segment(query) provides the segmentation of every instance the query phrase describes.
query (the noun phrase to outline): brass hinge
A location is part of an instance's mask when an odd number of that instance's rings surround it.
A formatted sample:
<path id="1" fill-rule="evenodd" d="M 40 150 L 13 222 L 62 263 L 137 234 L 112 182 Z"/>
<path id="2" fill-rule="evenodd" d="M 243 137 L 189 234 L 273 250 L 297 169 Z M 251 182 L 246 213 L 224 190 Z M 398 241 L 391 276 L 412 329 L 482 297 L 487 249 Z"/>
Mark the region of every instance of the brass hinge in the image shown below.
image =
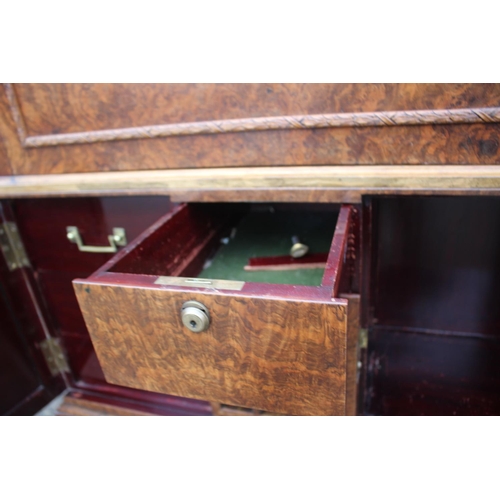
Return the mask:
<path id="1" fill-rule="evenodd" d="M 366 329 L 360 329 L 359 332 L 358 343 L 359 349 L 366 349 L 368 345 L 368 330 Z"/>
<path id="2" fill-rule="evenodd" d="M 357 376 L 356 374 L 357 383 L 359 383 L 360 378 L 361 374 L 361 370 L 363 366 L 363 359 L 365 359 L 361 351 L 367 349 L 368 345 L 368 330 L 363 328 L 359 329 L 358 337 L 357 354 Z"/>
<path id="3" fill-rule="evenodd" d="M 27 256 L 25 249 L 20 237 L 19 232 L 15 223 L 10 221 L 0 224 L 0 245 L 9 270 L 12 271 L 19 268 L 26 267 L 30 267 L 30 263 Z"/>
<path id="4" fill-rule="evenodd" d="M 58 374 L 70 371 L 66 357 L 61 347 L 59 339 L 50 337 L 39 344 L 51 374 L 54 376 Z"/>

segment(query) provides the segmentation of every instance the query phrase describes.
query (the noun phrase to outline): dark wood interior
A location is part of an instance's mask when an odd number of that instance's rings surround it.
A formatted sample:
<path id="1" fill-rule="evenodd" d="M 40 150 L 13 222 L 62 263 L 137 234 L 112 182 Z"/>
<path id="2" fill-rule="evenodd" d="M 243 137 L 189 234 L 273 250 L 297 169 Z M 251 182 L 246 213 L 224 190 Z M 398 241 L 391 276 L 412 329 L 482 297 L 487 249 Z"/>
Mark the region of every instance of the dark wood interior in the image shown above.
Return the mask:
<path id="1" fill-rule="evenodd" d="M 500 270 L 498 257 L 500 253 L 500 202 L 498 198 L 422 197 L 391 197 L 372 200 L 373 217 L 371 289 L 369 306 L 369 368 L 367 412 L 378 414 L 498 414 L 500 407 L 499 385 L 500 379 L 499 337 L 500 327 L 500 310 L 497 305 L 500 288 Z"/>

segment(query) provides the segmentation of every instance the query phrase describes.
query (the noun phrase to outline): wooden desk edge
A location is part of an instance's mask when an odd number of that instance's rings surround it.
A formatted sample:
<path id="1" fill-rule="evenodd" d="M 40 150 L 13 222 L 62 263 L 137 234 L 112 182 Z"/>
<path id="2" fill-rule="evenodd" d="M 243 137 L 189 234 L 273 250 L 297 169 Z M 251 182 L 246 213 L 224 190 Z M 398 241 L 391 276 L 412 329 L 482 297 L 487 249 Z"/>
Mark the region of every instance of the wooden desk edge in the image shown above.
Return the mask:
<path id="1" fill-rule="evenodd" d="M 0 177 L 0 198 L 101 196 L 144 195 L 170 195 L 174 201 L 201 201 L 205 202 L 232 201 L 264 202 L 268 201 L 358 203 L 363 195 L 373 194 L 468 195 L 500 195 L 500 165 L 479 166 L 475 165 L 447 166 L 322 166 L 183 169 L 67 174 L 59 174 Z"/>

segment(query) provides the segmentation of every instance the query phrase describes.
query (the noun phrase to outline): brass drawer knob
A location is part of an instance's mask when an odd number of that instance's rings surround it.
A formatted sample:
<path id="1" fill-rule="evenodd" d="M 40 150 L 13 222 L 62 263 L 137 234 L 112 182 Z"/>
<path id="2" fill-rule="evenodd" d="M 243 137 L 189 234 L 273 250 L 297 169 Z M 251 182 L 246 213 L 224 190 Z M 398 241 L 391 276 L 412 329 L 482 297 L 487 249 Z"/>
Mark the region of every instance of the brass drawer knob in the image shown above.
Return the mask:
<path id="1" fill-rule="evenodd" d="M 186 301 L 181 308 L 181 318 L 184 325 L 193 332 L 198 333 L 207 330 L 210 324 L 210 319 L 208 310 L 202 303 L 195 301 Z"/>
<path id="2" fill-rule="evenodd" d="M 309 247 L 300 241 L 299 237 L 297 236 L 293 236 L 292 239 L 293 246 L 291 247 L 290 254 L 293 258 L 300 258 L 304 256 L 308 253 L 309 249 Z"/>

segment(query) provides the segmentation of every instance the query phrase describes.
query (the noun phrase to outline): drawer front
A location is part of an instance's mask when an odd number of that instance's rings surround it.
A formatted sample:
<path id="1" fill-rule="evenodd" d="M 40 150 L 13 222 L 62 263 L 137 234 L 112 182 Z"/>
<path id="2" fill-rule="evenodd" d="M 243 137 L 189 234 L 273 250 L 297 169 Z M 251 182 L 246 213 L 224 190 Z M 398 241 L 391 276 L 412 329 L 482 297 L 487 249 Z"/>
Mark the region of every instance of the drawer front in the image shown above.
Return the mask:
<path id="1" fill-rule="evenodd" d="M 332 415 L 345 413 L 346 360 L 346 304 L 286 300 L 264 297 L 251 297 L 182 291 L 88 284 L 75 284 L 76 292 L 104 372 L 108 382 L 146 390 L 202 399 L 208 399 L 228 404 L 290 414 L 321 414 Z M 194 299 L 206 306 L 210 314 L 210 326 L 205 332 L 194 333 L 183 325 L 180 314 L 183 303 Z"/>
<path id="2" fill-rule="evenodd" d="M 348 389 L 354 379 L 349 361 L 348 318 L 351 311 L 351 301 L 339 297 L 346 275 L 344 271 L 353 268 L 347 263 L 353 207 L 345 206 L 338 211 L 315 212 L 309 207 L 312 219 L 302 219 L 304 235 L 318 217 L 323 217 L 330 229 L 327 235 L 323 277 L 314 286 L 297 282 L 255 282 L 229 279 L 225 276 L 197 278 L 208 267 L 224 268 L 214 264 L 214 252 L 225 257 L 225 265 L 230 269 L 229 246 L 243 252 L 248 250 L 247 241 L 272 239 L 289 217 L 293 219 L 291 229 L 300 227 L 302 212 L 289 211 L 284 213 L 263 212 L 261 208 L 225 205 L 180 205 L 163 217 L 87 279 L 74 280 L 73 285 L 96 352 L 107 381 L 113 384 L 283 414 L 308 415 L 340 415 L 352 412 L 353 391 Z M 199 302 L 209 318 L 201 332 L 181 318 L 185 303 Z M 242 259 L 231 273 L 241 273 Z M 275 232 L 265 221 L 276 220 Z M 318 232 L 324 235 L 324 225 L 317 225 Z M 312 232 L 307 242 L 315 243 Z M 256 275 L 248 272 L 248 281 Z"/>

